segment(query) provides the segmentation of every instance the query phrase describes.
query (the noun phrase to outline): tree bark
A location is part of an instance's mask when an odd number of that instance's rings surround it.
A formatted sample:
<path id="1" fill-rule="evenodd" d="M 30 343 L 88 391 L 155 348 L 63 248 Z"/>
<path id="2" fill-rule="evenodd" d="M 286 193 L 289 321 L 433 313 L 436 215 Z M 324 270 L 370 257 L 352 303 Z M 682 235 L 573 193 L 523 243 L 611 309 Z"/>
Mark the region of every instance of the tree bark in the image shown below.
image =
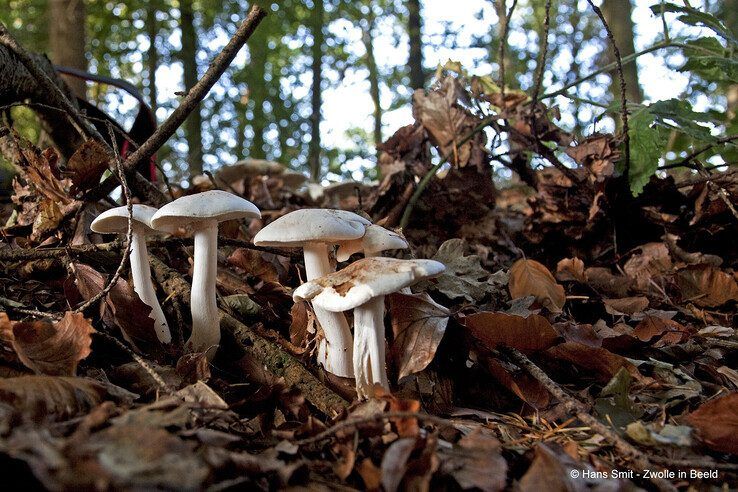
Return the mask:
<path id="1" fill-rule="evenodd" d="M 86 26 L 86 12 L 84 0 L 49 0 L 49 49 L 53 63 L 87 71 L 85 24 Z M 84 80 L 76 77 L 64 77 L 65 81 L 70 88 L 77 97 L 86 98 L 86 84 Z"/>
<path id="2" fill-rule="evenodd" d="M 738 0 L 723 0 L 723 8 L 724 12 L 722 17 L 727 27 L 734 35 L 738 35 Z M 733 84 L 728 86 L 726 91 L 727 103 L 727 115 L 729 121 L 733 121 L 738 115 L 738 84 Z"/>
<path id="3" fill-rule="evenodd" d="M 158 29 L 158 25 L 156 17 L 157 9 L 155 2 L 152 1 L 147 10 L 147 32 L 149 40 L 149 47 L 147 51 L 149 105 L 155 118 L 158 107 L 156 81 L 156 72 L 159 62 L 159 58 L 156 44 Z"/>
<path id="4" fill-rule="evenodd" d="M 410 77 L 410 85 L 412 89 L 420 89 L 424 87 L 425 83 L 425 76 L 423 68 L 422 37 L 422 20 L 420 4 L 420 0 L 408 0 L 407 5 L 409 15 L 408 20 L 409 50 L 408 66 Z"/>
<path id="5" fill-rule="evenodd" d="M 363 35 L 363 40 L 366 51 L 366 63 L 369 74 L 370 90 L 370 95 L 372 99 L 374 108 L 373 115 L 373 134 L 375 146 L 382 144 L 382 112 L 380 96 L 379 73 L 374 52 L 374 36 L 375 18 L 372 16 L 367 19 L 367 28 Z"/>
<path id="6" fill-rule="evenodd" d="M 321 164 L 321 143 L 320 132 L 322 97 L 322 65 L 324 38 L 323 28 L 324 18 L 324 9 L 323 0 L 314 0 L 314 5 L 311 17 L 311 27 L 313 39 L 312 54 L 312 74 L 313 78 L 312 85 L 311 104 L 312 110 L 310 119 L 311 125 L 311 138 L 308 149 L 308 162 L 312 180 L 318 182 L 322 176 Z"/>
<path id="7" fill-rule="evenodd" d="M 632 5 L 631 0 L 604 0 L 602 4 L 602 12 L 612 32 L 613 37 L 622 57 L 635 53 L 634 42 L 634 27 L 632 19 Z M 623 74 L 626 85 L 626 97 L 629 102 L 641 103 L 643 99 L 643 94 L 639 82 L 638 71 L 636 62 L 623 64 Z M 610 90 L 615 100 L 620 101 L 620 89 L 617 72 L 613 71 L 611 75 L 611 81 Z M 613 60 L 612 55 L 607 63 Z M 612 52 L 608 45 L 608 53 Z"/>
<path id="8" fill-rule="evenodd" d="M 185 90 L 189 91 L 198 81 L 198 69 L 197 56 L 198 50 L 197 35 L 194 21 L 193 0 L 180 0 L 180 26 L 182 41 L 181 59 L 183 64 Z M 184 124 L 186 138 L 188 145 L 188 168 L 191 177 L 203 173 L 202 120 L 200 106 L 198 105 L 189 115 Z"/>

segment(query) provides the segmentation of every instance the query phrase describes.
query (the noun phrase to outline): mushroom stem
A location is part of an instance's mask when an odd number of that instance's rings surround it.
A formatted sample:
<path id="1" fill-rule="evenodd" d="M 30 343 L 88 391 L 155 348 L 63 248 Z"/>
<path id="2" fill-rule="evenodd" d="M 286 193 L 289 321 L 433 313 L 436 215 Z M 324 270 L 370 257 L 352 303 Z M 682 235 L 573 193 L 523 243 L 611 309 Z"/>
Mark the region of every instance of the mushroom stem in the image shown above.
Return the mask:
<path id="1" fill-rule="evenodd" d="M 134 227 L 131 241 L 130 252 L 130 264 L 134 290 L 145 304 L 151 307 L 152 311 L 149 315 L 154 321 L 154 327 L 158 340 L 163 343 L 171 343 L 171 335 L 166 318 L 158 301 L 151 277 L 149 261 L 144 232 L 139 229 L 141 228 Z"/>
<path id="2" fill-rule="evenodd" d="M 342 313 L 335 313 L 313 306 L 314 312 L 325 334 L 325 342 L 318 347 L 318 361 L 323 364 L 327 371 L 340 377 L 354 378 L 353 363 L 353 341 L 350 329 L 345 317 Z M 304 257 L 307 281 L 333 273 L 328 256 L 328 246 L 324 243 L 312 243 L 304 245 Z"/>
<path id="3" fill-rule="evenodd" d="M 384 296 L 379 296 L 354 309 L 354 340 L 355 340 L 353 361 L 357 395 L 359 399 L 374 397 L 375 385 L 379 385 L 388 392 L 390 391 L 385 362 L 386 354 L 384 331 Z"/>
<path id="4" fill-rule="evenodd" d="M 216 221 L 208 221 L 194 231 L 194 260 L 191 295 L 192 333 L 185 347 L 197 352 L 207 352 L 208 360 L 214 356 L 216 350 L 210 350 L 218 345 L 220 340 L 219 314 L 217 306 L 216 293 L 217 259 L 217 245 L 218 225 Z"/>

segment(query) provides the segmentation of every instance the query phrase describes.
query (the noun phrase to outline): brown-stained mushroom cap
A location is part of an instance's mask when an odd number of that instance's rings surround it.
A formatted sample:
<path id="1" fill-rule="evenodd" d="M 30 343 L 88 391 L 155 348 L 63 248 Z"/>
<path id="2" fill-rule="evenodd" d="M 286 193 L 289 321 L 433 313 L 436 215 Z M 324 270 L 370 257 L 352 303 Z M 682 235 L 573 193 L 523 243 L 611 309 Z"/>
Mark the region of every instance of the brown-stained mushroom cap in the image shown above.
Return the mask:
<path id="1" fill-rule="evenodd" d="M 329 311 L 340 312 L 356 308 L 374 298 L 396 292 L 425 279 L 436 276 L 446 269 L 442 263 L 432 260 L 403 260 L 380 257 L 360 259 L 340 271 L 313 280 L 298 287 L 293 294 L 294 300 L 309 300 L 316 306 Z"/>
<path id="2" fill-rule="evenodd" d="M 302 209 L 287 214 L 277 219 L 262 229 L 254 238 L 254 244 L 261 246 L 284 247 L 300 247 L 310 243 L 322 243 L 333 244 L 362 237 L 371 222 L 358 215 L 348 211 L 324 209 Z"/>

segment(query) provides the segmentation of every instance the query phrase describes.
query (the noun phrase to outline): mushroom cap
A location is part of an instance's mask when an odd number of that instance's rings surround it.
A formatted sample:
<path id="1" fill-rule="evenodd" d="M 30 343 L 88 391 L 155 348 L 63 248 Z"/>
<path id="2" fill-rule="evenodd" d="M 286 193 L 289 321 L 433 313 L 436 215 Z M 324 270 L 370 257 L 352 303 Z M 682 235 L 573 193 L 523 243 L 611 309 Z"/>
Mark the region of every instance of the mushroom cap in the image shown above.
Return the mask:
<path id="1" fill-rule="evenodd" d="M 128 229 L 128 212 L 127 205 L 110 209 L 97 216 L 90 225 L 92 231 L 99 233 L 126 233 Z M 135 204 L 132 207 L 132 218 L 135 225 L 141 226 L 146 234 L 158 234 L 161 232 L 154 230 L 151 226 L 151 220 L 158 209 L 147 205 Z"/>
<path id="2" fill-rule="evenodd" d="M 392 258 L 374 257 L 359 260 L 339 271 L 313 280 L 303 284 L 294 291 L 293 296 L 294 300 L 309 300 L 317 307 L 334 312 L 346 311 L 357 307 L 377 297 L 393 293 L 428 278 L 435 277 L 445 270 L 445 265 L 434 260 L 401 260 Z"/>
<path id="3" fill-rule="evenodd" d="M 151 227 L 160 230 L 170 230 L 193 223 L 214 221 L 219 222 L 241 218 L 257 218 L 261 216 L 259 209 L 251 202 L 234 194 L 220 190 L 213 190 L 181 197 L 165 205 L 156 212 L 151 220 Z"/>
<path id="4" fill-rule="evenodd" d="M 346 261 L 353 254 L 363 250 L 365 255 L 370 255 L 387 250 L 398 249 L 406 249 L 410 246 L 405 239 L 400 235 L 379 225 L 373 224 L 368 226 L 364 235 L 361 239 L 350 241 L 340 244 L 337 254 L 337 260 L 341 262 Z"/>
<path id="5" fill-rule="evenodd" d="M 367 227 L 372 223 L 358 215 L 348 211 L 327 209 L 301 209 L 289 213 L 275 220 L 260 230 L 254 238 L 254 245 L 278 247 L 301 247 L 308 243 L 326 243 L 331 244 L 360 238 L 364 235 Z"/>

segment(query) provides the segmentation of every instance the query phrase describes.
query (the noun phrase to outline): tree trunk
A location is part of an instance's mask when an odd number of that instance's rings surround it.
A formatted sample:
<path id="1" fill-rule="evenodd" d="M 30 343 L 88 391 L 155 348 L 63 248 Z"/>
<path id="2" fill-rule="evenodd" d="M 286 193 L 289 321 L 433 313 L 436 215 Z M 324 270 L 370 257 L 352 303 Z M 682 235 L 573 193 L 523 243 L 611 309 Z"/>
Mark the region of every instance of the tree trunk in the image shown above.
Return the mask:
<path id="1" fill-rule="evenodd" d="M 722 17 L 727 27 L 733 34 L 738 36 L 738 0 L 724 0 L 723 5 L 724 12 Z M 728 86 L 726 91 L 727 101 L 727 115 L 729 121 L 733 121 L 738 114 L 738 84 L 733 84 Z"/>
<path id="2" fill-rule="evenodd" d="M 382 143 L 382 112 L 380 96 L 379 73 L 374 52 L 374 29 L 375 19 L 371 16 L 368 20 L 367 30 L 363 34 L 363 40 L 366 51 L 366 63 L 369 74 L 370 92 L 374 107 L 373 116 L 374 126 L 373 134 L 375 147 Z"/>
<path id="3" fill-rule="evenodd" d="M 625 57 L 635 52 L 634 45 L 634 27 L 632 19 L 632 7 L 631 0 L 604 0 L 602 4 L 602 12 L 611 30 L 616 44 L 620 52 L 621 57 Z M 623 74 L 626 85 L 626 95 L 628 102 L 642 103 L 643 96 L 639 81 L 637 65 L 635 61 L 623 65 Z M 615 100 L 620 101 L 620 86 L 617 71 L 613 71 L 611 75 L 611 85 L 610 90 Z M 607 62 L 615 59 L 611 56 Z M 609 45 L 608 53 L 612 52 Z"/>
<path id="4" fill-rule="evenodd" d="M 508 27 L 507 11 L 508 9 L 506 0 L 498 0 L 493 2 L 496 13 L 499 20 L 497 24 L 497 42 L 492 44 L 492 60 L 496 60 L 500 66 L 500 79 L 505 78 L 499 82 L 510 86 L 515 79 L 514 74 L 510 74 L 512 63 L 509 55 L 510 51 L 506 45 L 502 60 L 498 60 L 500 53 L 500 44 L 506 41 L 510 31 L 506 32 Z M 505 81 L 511 81 L 508 83 Z"/>
<path id="5" fill-rule="evenodd" d="M 183 65 L 185 90 L 189 91 L 198 81 L 198 69 L 197 58 L 198 48 L 192 0 L 180 0 L 180 25 L 182 44 L 181 58 Z M 188 145 L 188 168 L 191 177 L 202 174 L 203 170 L 202 122 L 201 110 L 199 104 L 187 118 L 184 125 L 186 138 Z"/>
<path id="6" fill-rule="evenodd" d="M 425 77 L 423 69 L 422 36 L 422 19 L 420 5 L 420 0 L 408 0 L 407 5 L 409 14 L 408 19 L 409 51 L 408 65 L 410 77 L 410 85 L 412 89 L 416 89 L 423 88 L 425 84 Z"/>
<path id="7" fill-rule="evenodd" d="M 157 99 L 156 76 L 156 72 L 159 62 L 159 58 L 156 44 L 158 29 L 158 24 L 156 18 L 157 9 L 153 1 L 147 9 L 147 18 L 146 22 L 149 41 L 150 45 L 147 51 L 148 79 L 149 104 L 155 119 L 158 106 Z"/>
<path id="8" fill-rule="evenodd" d="M 49 0 L 49 49 L 53 63 L 87 71 L 85 26 L 86 24 L 86 12 L 84 0 Z M 85 98 L 86 92 L 86 82 L 80 78 L 63 76 L 64 80 L 77 97 Z"/>
<path id="9" fill-rule="evenodd" d="M 312 54 L 312 73 L 313 77 L 312 86 L 311 103 L 312 111 L 310 119 L 311 127 L 311 138 L 308 149 L 308 161 L 311 177 L 316 182 L 320 180 L 321 176 L 321 145 L 320 132 L 322 97 L 322 63 L 324 39 L 323 27 L 324 17 L 324 9 L 323 0 L 314 0 L 314 5 L 311 17 L 311 27 L 313 39 Z"/>

